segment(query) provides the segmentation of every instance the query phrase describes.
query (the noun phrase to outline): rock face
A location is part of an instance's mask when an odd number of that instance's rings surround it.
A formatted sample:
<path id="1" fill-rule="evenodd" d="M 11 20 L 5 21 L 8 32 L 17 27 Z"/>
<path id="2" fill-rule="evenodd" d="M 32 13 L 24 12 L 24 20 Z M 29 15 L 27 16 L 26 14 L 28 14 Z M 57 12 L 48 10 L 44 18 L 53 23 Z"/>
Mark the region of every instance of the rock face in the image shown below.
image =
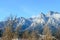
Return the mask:
<path id="1" fill-rule="evenodd" d="M 32 29 L 39 31 L 41 31 L 46 23 L 50 28 L 52 30 L 56 30 L 60 25 L 60 13 L 58 12 L 49 11 L 47 14 L 41 13 L 38 15 L 34 17 L 28 18 L 27 19 L 23 17 L 17 18 L 18 24 L 18 25 L 21 25 L 22 27 L 21 31 L 22 29 L 22 31 L 29 30 L 34 30 Z M 4 22 L 0 22 L 0 29 L 4 28 L 4 25 L 8 22 L 2 21 Z M 17 24 L 15 23 L 14 22 L 14 27 L 18 27 L 16 26 Z"/>

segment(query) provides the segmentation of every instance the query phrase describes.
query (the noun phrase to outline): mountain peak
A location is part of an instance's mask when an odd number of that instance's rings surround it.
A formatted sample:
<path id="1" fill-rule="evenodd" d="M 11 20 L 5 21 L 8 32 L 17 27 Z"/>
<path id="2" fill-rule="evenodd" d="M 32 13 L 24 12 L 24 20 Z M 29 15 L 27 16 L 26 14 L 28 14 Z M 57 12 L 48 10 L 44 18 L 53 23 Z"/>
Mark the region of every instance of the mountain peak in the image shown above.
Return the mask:
<path id="1" fill-rule="evenodd" d="M 52 17 L 54 15 L 58 14 L 59 16 L 60 13 L 58 12 L 50 11 L 45 15 L 48 17 Z"/>
<path id="2" fill-rule="evenodd" d="M 53 11 L 49 11 L 48 14 L 49 15 L 53 15 L 55 13 Z"/>
<path id="3" fill-rule="evenodd" d="M 41 12 L 39 16 L 39 18 L 45 18 L 45 14 Z"/>
<path id="4" fill-rule="evenodd" d="M 42 12 L 41 11 L 40 16 L 44 16 L 46 15 Z"/>
<path id="5" fill-rule="evenodd" d="M 60 14 L 59 12 L 49 11 L 48 14 L 51 15 L 56 14 Z"/>

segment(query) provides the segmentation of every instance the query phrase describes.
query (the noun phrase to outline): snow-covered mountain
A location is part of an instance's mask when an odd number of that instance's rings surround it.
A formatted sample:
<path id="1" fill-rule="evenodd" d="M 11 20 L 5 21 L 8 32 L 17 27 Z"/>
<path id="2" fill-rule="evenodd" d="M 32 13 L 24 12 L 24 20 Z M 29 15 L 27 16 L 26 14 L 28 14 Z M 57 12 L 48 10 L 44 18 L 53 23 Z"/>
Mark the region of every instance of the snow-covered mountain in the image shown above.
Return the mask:
<path id="1" fill-rule="evenodd" d="M 60 25 L 60 13 L 58 12 L 49 11 L 47 14 L 41 13 L 38 15 L 34 17 L 28 18 L 27 19 L 23 17 L 17 18 L 18 24 L 19 25 L 23 26 L 22 27 L 22 30 L 34 30 L 32 29 L 39 31 L 41 31 L 43 29 L 45 24 L 47 24 L 51 29 L 52 30 L 57 29 Z M 2 26 L 5 26 L 3 25 L 7 23 L 3 22 L 0 22 L 0 28 L 2 28 Z M 16 26 L 15 25 L 15 27 L 16 27 Z"/>

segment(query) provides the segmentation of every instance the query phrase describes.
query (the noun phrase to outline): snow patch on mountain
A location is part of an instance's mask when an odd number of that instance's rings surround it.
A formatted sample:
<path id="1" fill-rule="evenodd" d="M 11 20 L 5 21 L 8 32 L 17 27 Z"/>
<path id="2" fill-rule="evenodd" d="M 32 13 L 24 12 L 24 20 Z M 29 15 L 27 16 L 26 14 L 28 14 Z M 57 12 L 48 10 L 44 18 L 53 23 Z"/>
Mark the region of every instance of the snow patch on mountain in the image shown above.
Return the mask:
<path id="1" fill-rule="evenodd" d="M 45 14 L 41 12 L 40 14 L 27 19 L 23 17 L 17 18 L 18 24 L 19 25 L 23 26 L 22 27 L 22 30 L 27 30 L 36 29 L 40 31 L 44 26 L 46 23 L 47 25 L 48 23 L 49 27 L 54 27 L 58 28 L 56 27 L 60 25 L 60 13 L 58 12 L 49 11 L 47 14 Z M 4 23 L 0 22 L 0 26 L 4 25 Z"/>

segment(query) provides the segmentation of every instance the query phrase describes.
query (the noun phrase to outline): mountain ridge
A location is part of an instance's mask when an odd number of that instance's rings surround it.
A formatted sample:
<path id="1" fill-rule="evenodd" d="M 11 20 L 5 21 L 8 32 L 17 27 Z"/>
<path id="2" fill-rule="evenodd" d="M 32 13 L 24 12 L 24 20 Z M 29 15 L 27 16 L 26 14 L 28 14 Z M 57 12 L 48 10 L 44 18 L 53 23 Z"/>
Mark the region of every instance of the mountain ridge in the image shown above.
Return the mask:
<path id="1" fill-rule="evenodd" d="M 23 26 L 22 27 L 21 31 L 22 29 L 23 31 L 28 30 L 34 30 L 32 29 L 36 30 L 41 31 L 39 30 L 43 29 L 44 25 L 47 24 L 50 28 L 51 26 L 51 30 L 54 26 L 54 28 L 57 28 L 57 26 L 60 26 L 60 13 L 59 12 L 55 12 L 51 11 L 49 12 L 47 13 L 49 14 L 45 14 L 41 12 L 40 15 L 33 17 L 27 19 L 23 17 L 17 18 L 18 24 L 19 25 Z M 0 22 L 0 28 L 4 28 L 2 26 L 6 24 L 6 22 L 2 21 L 4 22 Z M 17 25 L 17 24 L 16 23 L 16 25 Z"/>

